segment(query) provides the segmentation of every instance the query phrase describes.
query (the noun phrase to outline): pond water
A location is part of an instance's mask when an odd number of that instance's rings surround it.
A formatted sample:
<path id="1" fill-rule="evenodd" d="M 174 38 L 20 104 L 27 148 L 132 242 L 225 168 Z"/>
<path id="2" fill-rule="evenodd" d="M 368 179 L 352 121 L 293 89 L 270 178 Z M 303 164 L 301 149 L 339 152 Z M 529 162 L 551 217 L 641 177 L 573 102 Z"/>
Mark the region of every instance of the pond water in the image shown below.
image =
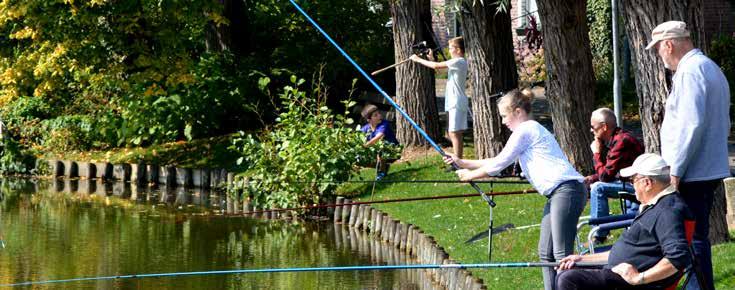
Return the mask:
<path id="1" fill-rule="evenodd" d="M 400 264 L 414 263 L 401 252 L 362 233 L 330 222 L 304 222 L 261 220 L 238 217 L 227 217 L 219 214 L 226 205 L 225 199 L 215 193 L 159 190 L 142 191 L 125 189 L 116 191 L 110 186 L 99 185 L 107 190 L 90 190 L 91 183 L 74 185 L 75 181 L 45 181 L 18 179 L 1 179 L 0 184 L 0 237 L 6 246 L 0 249 L 0 284 L 86 277 L 155 273 L 241 269 Z M 395 271 L 322 272 L 217 275 L 87 281 L 33 287 L 47 289 L 416 289 L 433 288 L 422 270 L 399 270 Z"/>

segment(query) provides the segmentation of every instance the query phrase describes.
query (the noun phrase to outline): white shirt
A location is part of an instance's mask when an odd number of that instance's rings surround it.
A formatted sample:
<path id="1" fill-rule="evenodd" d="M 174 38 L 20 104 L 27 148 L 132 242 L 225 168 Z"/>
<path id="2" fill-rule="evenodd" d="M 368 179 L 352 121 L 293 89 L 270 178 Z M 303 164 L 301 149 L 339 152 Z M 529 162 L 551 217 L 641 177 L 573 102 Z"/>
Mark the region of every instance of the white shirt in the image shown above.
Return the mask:
<path id="1" fill-rule="evenodd" d="M 446 62 L 448 69 L 448 78 L 445 91 L 445 112 L 454 109 L 468 111 L 468 100 L 465 94 L 465 86 L 468 70 L 468 65 L 464 57 L 459 57 L 457 58 L 453 58 L 447 61 Z"/>
<path id="2" fill-rule="evenodd" d="M 515 160 L 519 160 L 520 165 L 528 180 L 542 195 L 548 196 L 562 183 L 572 180 L 583 182 L 584 177 L 575 170 L 568 160 L 555 139 L 551 133 L 539 123 L 533 120 L 528 120 L 518 125 L 510 137 L 502 151 L 496 156 L 490 159 L 490 163 L 482 167 L 489 175 L 495 175 L 505 168 L 512 164 Z"/>

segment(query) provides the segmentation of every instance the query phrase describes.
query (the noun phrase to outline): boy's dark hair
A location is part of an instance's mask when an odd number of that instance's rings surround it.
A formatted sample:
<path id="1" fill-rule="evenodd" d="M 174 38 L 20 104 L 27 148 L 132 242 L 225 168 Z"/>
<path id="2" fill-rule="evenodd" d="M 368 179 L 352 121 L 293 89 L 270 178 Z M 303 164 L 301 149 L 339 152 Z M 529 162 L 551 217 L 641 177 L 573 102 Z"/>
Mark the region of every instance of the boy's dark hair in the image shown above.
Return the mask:
<path id="1" fill-rule="evenodd" d="M 364 106 L 361 112 L 361 116 L 367 120 L 370 119 L 370 118 L 374 112 L 378 110 L 378 107 L 372 104 L 368 104 Z"/>

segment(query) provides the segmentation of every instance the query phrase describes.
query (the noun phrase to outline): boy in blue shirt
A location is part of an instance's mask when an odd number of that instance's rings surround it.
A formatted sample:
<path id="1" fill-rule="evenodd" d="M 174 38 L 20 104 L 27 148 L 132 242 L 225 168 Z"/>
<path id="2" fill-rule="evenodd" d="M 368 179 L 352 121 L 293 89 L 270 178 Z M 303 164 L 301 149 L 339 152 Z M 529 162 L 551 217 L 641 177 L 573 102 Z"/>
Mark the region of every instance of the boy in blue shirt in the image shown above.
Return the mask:
<path id="1" fill-rule="evenodd" d="M 381 140 L 389 144 L 398 145 L 399 143 L 388 121 L 383 119 L 382 113 L 378 110 L 377 106 L 368 103 L 361 112 L 362 117 L 366 119 L 368 122 L 359 129 L 366 134 L 366 142 L 364 146 L 370 146 Z M 379 154 L 377 157 L 377 165 L 378 171 L 376 177 L 377 181 L 383 178 L 387 175 L 390 163 L 394 162 L 396 159 L 387 160 L 383 160 Z"/>

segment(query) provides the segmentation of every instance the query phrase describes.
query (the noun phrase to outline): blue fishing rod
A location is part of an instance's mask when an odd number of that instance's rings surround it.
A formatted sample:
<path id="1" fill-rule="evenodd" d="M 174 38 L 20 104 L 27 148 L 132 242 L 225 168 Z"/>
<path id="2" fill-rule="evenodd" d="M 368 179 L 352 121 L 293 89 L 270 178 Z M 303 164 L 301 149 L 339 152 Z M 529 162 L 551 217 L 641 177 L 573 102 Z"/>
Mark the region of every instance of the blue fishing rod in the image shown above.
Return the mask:
<path id="1" fill-rule="evenodd" d="M 16 283 L 0 284 L 0 287 L 10 287 L 55 284 L 77 282 L 111 280 L 172 277 L 216 275 L 239 274 L 274 273 L 305 272 L 342 271 L 367 271 L 390 270 L 434 269 L 443 269 L 498 268 L 517 268 L 540 267 L 556 267 L 560 264 L 557 262 L 514 262 L 510 263 L 490 263 L 468 264 L 432 264 L 398 265 L 362 266 L 311 267 L 301 268 L 278 268 L 244 269 L 205 271 L 159 273 L 139 274 L 106 276 L 86 277 L 39 281 L 29 281 Z M 607 263 L 595 263 L 577 262 L 574 267 L 597 268 L 605 265 Z"/>
<path id="2" fill-rule="evenodd" d="M 292 4 L 318 31 L 345 57 L 376 89 L 415 129 L 419 132 L 442 157 L 446 157 L 448 156 L 414 120 L 378 85 L 326 32 L 303 10 L 301 6 L 296 3 L 295 0 L 289 0 Z M 497 206 L 490 196 L 486 195 L 484 191 L 474 182 L 468 182 L 481 196 L 489 205 L 488 249 L 488 261 L 490 261 L 492 256 L 492 239 L 493 217 L 493 207 Z M 460 169 L 454 161 L 451 165 L 455 170 Z"/>

